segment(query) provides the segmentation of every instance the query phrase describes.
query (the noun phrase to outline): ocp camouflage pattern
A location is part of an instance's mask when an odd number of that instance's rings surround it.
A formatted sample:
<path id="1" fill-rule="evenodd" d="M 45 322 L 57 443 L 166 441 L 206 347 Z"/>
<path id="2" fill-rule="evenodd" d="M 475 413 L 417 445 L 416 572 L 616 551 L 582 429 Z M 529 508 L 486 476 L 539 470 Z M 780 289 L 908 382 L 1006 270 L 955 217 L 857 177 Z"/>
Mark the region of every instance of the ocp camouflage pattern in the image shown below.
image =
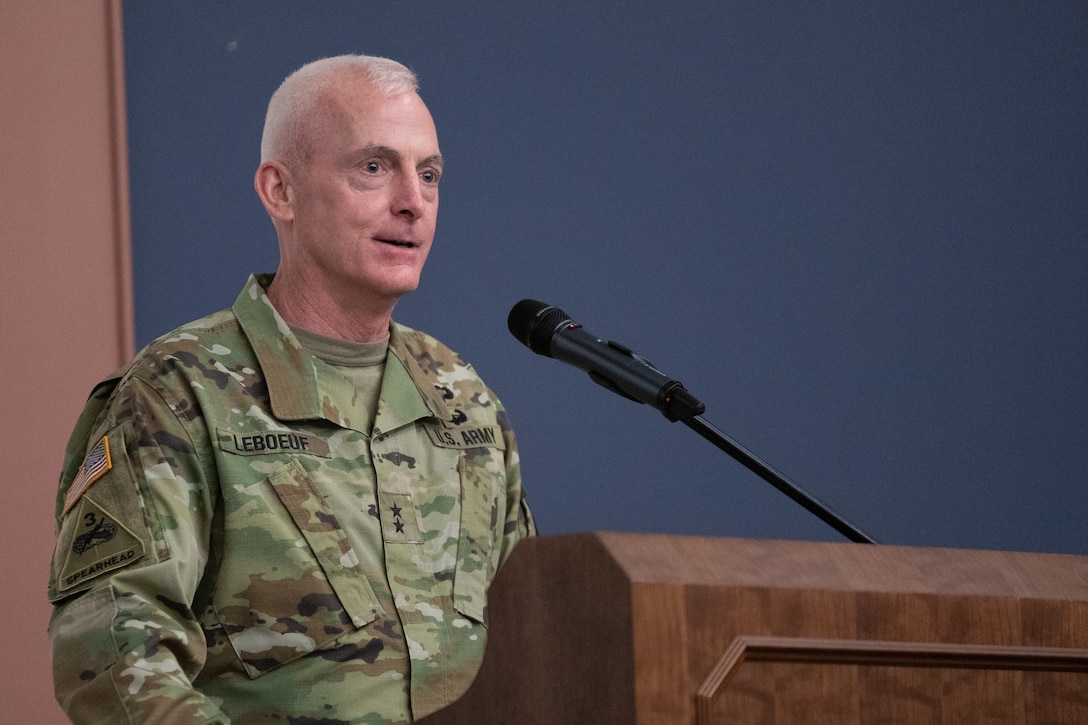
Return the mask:
<path id="1" fill-rule="evenodd" d="M 486 638 L 486 591 L 496 571 L 519 539 L 536 533 L 523 495 L 515 440 L 503 407 L 470 366 L 431 336 L 393 324 L 377 414 L 372 417 L 345 376 L 305 351 L 264 294 L 271 277 L 251 277 L 233 307 L 183 327 L 147 346 L 128 367 L 96 387 L 69 443 L 57 501 L 58 536 L 48 591 L 55 608 L 50 625 L 57 699 L 76 723 L 402 723 L 434 711 L 462 695 L 478 668 Z M 108 445 L 108 466 L 61 517 L 66 494 L 90 451 Z"/>

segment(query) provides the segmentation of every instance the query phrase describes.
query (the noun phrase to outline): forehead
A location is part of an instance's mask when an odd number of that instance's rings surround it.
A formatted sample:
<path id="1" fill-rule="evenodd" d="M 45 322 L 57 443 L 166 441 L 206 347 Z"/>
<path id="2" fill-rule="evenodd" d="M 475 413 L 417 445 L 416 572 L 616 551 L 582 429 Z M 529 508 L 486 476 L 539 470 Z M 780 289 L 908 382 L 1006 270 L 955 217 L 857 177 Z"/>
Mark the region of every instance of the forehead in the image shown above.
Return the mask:
<path id="1" fill-rule="evenodd" d="M 315 106 L 312 143 L 319 152 L 322 146 L 339 154 L 354 148 L 382 145 L 412 156 L 430 156 L 438 153 L 437 133 L 430 112 L 418 94 L 412 92 L 389 95 L 381 92 L 364 79 L 346 78 L 328 86 Z"/>

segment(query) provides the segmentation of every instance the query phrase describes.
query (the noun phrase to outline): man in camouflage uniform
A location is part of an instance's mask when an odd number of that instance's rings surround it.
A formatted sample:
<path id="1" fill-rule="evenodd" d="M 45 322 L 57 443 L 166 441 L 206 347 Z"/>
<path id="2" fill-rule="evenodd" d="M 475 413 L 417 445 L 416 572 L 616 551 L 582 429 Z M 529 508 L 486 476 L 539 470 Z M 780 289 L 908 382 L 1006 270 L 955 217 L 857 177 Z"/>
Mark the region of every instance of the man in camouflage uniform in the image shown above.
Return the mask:
<path id="1" fill-rule="evenodd" d="M 391 322 L 395 300 L 415 287 L 434 234 L 441 160 L 433 124 L 407 68 L 383 59 L 347 56 L 312 63 L 289 77 L 270 102 L 255 185 L 280 237 L 281 263 L 276 275 L 252 276 L 231 308 L 184 326 L 146 347 L 134 361 L 95 389 L 69 443 L 57 503 L 58 537 L 48 591 L 55 608 L 50 627 L 57 699 L 76 723 L 403 723 L 433 712 L 461 695 L 476 673 L 486 638 L 486 591 L 517 540 L 536 533 L 522 493 L 515 440 L 503 407 L 470 366 L 430 336 Z"/>

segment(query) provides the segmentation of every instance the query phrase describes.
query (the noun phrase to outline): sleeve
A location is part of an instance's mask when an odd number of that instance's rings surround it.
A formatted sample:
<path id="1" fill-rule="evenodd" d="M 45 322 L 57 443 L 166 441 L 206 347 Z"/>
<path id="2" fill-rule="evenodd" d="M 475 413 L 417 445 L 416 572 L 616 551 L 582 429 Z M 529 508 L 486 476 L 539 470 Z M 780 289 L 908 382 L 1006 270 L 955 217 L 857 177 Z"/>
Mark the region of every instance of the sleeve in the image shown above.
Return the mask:
<path id="1" fill-rule="evenodd" d="M 520 466 L 520 459 L 515 434 L 504 406 L 492 393 L 496 403 L 497 419 L 501 429 L 505 444 L 506 498 L 506 514 L 501 543 L 500 565 L 506 561 L 517 542 L 523 538 L 537 535 L 536 526 L 523 489 Z"/>
<path id="2" fill-rule="evenodd" d="M 72 437 L 85 436 L 83 464 L 67 464 L 62 475 L 57 507 L 57 541 L 50 572 L 49 597 L 55 608 L 49 624 L 56 698 L 73 723 L 154 723 L 158 724 L 229 723 L 229 718 L 191 686 L 206 658 L 206 644 L 194 602 L 208 557 L 214 503 L 201 461 L 206 436 L 190 435 L 189 426 L 198 431 L 191 409 L 176 403 L 172 405 L 142 381 L 130 379 L 120 384 L 92 428 L 81 421 Z M 73 439 L 69 452 L 80 444 Z"/>

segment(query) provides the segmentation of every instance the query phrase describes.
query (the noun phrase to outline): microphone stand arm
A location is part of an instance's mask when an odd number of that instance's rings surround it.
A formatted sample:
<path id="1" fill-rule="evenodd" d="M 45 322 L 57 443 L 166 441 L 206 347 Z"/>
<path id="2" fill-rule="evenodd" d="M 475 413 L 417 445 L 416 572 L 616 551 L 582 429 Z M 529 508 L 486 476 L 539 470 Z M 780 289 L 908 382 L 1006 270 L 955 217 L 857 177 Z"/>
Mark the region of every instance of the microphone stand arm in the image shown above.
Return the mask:
<path id="1" fill-rule="evenodd" d="M 876 544 L 875 540 L 703 419 L 705 405 L 684 388 L 680 382 L 666 377 L 643 357 L 614 341 L 604 342 L 593 337 L 561 311 L 531 300 L 522 300 L 534 309 L 539 306 L 553 317 L 542 328 L 547 334 L 548 345 L 540 350 L 528 343 L 529 347 L 540 354 L 557 358 L 586 370 L 592 380 L 620 395 L 639 403 L 650 403 L 672 422 L 680 420 L 725 452 L 853 542 Z M 510 322 L 511 332 L 521 341 L 524 337 L 517 332 L 523 325 Z M 519 306 L 511 311 L 511 319 L 520 316 Z"/>
<path id="2" fill-rule="evenodd" d="M 680 418 L 684 423 L 749 469 L 853 542 L 875 544 L 877 541 L 780 473 L 703 419 L 701 415 L 693 415 Z"/>

